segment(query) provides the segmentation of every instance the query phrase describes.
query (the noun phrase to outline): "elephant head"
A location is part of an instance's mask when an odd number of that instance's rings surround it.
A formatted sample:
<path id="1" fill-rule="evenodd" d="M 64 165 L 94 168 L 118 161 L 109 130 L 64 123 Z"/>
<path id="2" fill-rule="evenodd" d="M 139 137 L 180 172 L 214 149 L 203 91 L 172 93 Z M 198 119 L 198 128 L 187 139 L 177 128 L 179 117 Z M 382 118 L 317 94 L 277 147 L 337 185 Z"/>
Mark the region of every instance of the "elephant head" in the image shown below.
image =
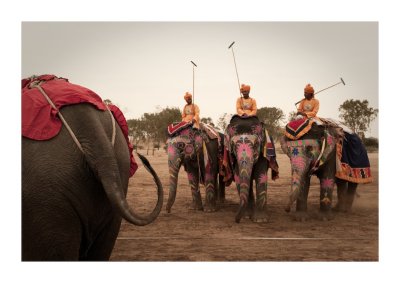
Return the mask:
<path id="1" fill-rule="evenodd" d="M 292 180 L 291 181 L 291 190 L 288 203 L 285 210 L 289 212 L 291 206 L 294 201 L 298 200 L 301 191 L 309 187 L 310 177 L 314 172 L 328 160 L 335 160 L 334 155 L 336 151 L 336 142 L 335 133 L 330 129 L 318 126 L 314 124 L 311 128 L 310 131 L 297 140 L 291 140 L 283 136 L 280 140 L 282 151 L 287 154 L 290 159 Z M 325 182 L 334 182 L 334 180 L 328 180 Z"/>
<path id="2" fill-rule="evenodd" d="M 268 165 L 267 161 L 263 155 L 263 150 L 266 138 L 265 131 L 262 123 L 255 117 L 248 118 L 244 119 L 234 115 L 226 130 L 225 141 L 225 146 L 228 150 L 230 154 L 232 166 L 234 173 L 234 179 L 239 194 L 240 204 L 236 217 L 236 223 L 240 221 L 248 207 L 249 202 L 253 206 L 252 180 L 255 179 L 257 184 L 257 207 L 260 211 L 264 209 L 266 205 L 266 198 L 267 176 Z"/>
<path id="3" fill-rule="evenodd" d="M 191 127 L 187 127 L 174 136 L 167 139 L 168 166 L 169 168 L 169 195 L 167 205 L 167 211 L 170 212 L 175 200 L 176 196 L 178 176 L 181 165 L 183 164 L 187 173 L 192 192 L 194 205 L 199 209 L 202 209 L 201 199 L 199 196 L 200 192 L 198 186 L 198 181 L 200 177 L 202 163 L 200 158 L 203 139 L 199 131 Z"/>

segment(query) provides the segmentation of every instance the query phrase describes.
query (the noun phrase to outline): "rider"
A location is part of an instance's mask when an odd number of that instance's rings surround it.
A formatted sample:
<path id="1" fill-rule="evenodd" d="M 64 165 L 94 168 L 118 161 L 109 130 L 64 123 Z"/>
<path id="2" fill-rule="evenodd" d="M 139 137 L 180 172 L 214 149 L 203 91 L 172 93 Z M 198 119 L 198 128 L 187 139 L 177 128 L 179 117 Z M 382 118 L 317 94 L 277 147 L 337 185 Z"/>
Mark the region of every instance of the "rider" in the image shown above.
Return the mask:
<path id="1" fill-rule="evenodd" d="M 195 128 L 199 129 L 200 116 L 199 118 L 200 112 L 199 107 L 195 104 L 192 103 L 192 94 L 188 92 L 184 95 L 184 98 L 187 104 L 184 107 L 182 113 L 182 121 L 188 122 L 192 122 L 193 124 L 193 128 Z"/>
<path id="2" fill-rule="evenodd" d="M 240 91 L 243 95 L 243 97 L 239 97 L 236 102 L 236 106 L 237 114 L 240 116 L 245 116 L 243 117 L 251 116 L 255 116 L 257 112 L 257 106 L 256 101 L 254 98 L 250 98 L 249 96 L 250 90 L 250 86 L 248 85 L 242 84 L 240 90 Z"/>
<path id="3" fill-rule="evenodd" d="M 303 117 L 310 118 L 318 118 L 316 117 L 319 110 L 319 100 L 317 100 L 314 96 L 314 89 L 311 84 L 307 84 L 304 89 L 304 95 L 305 99 L 302 100 L 297 110 L 298 110 L 297 115 L 302 115 Z"/>

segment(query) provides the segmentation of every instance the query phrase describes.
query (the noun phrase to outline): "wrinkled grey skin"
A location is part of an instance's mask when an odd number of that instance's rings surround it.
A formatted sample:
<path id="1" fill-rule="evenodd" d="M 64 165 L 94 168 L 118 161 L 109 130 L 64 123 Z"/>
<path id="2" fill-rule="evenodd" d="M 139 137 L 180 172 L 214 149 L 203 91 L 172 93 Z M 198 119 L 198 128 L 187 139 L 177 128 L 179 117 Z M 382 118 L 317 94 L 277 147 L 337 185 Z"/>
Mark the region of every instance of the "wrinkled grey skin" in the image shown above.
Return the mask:
<path id="1" fill-rule="evenodd" d="M 357 184 L 339 179 L 335 177 L 336 171 L 336 145 L 337 133 L 334 128 L 327 128 L 327 131 L 331 137 L 329 144 L 327 143 L 321 159 L 326 161 L 315 172 L 311 173 L 310 171 L 321 152 L 322 144 L 321 140 L 324 135 L 324 127 L 313 125 L 311 130 L 298 140 L 314 140 L 319 142 L 319 146 L 310 146 L 288 147 L 287 142 L 290 139 L 283 137 L 280 141 L 282 150 L 287 154 L 290 159 L 292 170 L 292 177 L 291 192 L 285 210 L 289 213 L 292 203 L 296 202 L 295 220 L 304 221 L 308 219 L 307 208 L 307 202 L 311 175 L 315 175 L 320 179 L 320 207 L 319 218 L 322 220 L 329 220 L 333 219 L 332 208 L 332 197 L 334 185 L 337 184 L 338 202 L 334 209 L 339 211 L 346 212 L 350 211 L 352 206 L 357 187 Z M 293 153 L 296 149 L 296 154 Z"/>
<path id="2" fill-rule="evenodd" d="M 150 169 L 157 185 L 158 193 L 158 202 L 151 214 L 145 217 L 135 214 L 125 199 L 128 185 L 130 164 L 128 147 L 120 127 L 116 123 L 116 138 L 114 148 L 111 143 L 112 125 L 110 114 L 106 111 L 99 111 L 87 103 L 62 107 L 61 112 L 83 147 L 84 154 L 79 149 L 64 126 L 58 135 L 48 141 L 36 141 L 22 137 L 22 261 L 57 261 L 88 260 L 93 261 L 109 259 L 119 231 L 122 218 L 136 225 L 146 225 L 155 220 L 161 210 L 163 196 L 162 187 L 155 172 Z"/>

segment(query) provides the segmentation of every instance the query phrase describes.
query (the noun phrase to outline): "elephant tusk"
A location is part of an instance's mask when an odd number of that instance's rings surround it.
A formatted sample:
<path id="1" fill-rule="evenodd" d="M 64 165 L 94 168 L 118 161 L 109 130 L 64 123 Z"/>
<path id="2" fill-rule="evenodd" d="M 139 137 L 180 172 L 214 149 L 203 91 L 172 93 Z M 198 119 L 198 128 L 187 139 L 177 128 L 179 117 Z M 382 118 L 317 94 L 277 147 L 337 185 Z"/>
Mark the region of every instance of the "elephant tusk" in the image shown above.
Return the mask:
<path id="1" fill-rule="evenodd" d="M 309 176 L 310 176 L 316 171 L 319 166 L 319 162 L 321 159 L 325 149 L 326 145 L 326 138 L 324 137 L 322 145 L 321 151 L 317 159 L 314 164 L 314 165 L 310 171 Z"/>

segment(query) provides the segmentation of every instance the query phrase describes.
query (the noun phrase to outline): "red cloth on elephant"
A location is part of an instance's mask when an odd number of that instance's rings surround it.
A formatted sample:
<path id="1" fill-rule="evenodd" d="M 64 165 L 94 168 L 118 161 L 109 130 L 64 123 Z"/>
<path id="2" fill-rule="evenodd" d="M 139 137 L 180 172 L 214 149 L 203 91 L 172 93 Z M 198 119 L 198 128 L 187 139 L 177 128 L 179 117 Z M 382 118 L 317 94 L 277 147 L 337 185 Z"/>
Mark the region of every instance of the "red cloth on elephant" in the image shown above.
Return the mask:
<path id="1" fill-rule="evenodd" d="M 59 78 L 54 75 L 40 75 L 42 76 L 27 78 L 23 79 L 21 83 L 22 89 L 22 136 L 36 140 L 48 140 L 56 136 L 62 128 L 62 121 L 57 117 L 58 110 L 53 109 L 46 99 L 37 88 L 29 88 L 30 84 L 34 82 L 42 81 L 41 86 L 45 92 L 53 102 L 57 109 L 67 105 L 82 103 L 90 103 L 98 109 L 104 111 L 107 109 L 102 100 L 96 93 L 84 87 L 70 83 L 67 78 Z M 121 111 L 114 105 L 110 105 L 109 107 L 113 115 L 120 126 L 123 132 L 129 148 L 131 164 L 130 171 L 131 176 L 134 174 L 138 166 L 132 154 L 133 148 L 128 139 L 128 128 L 126 120 Z"/>

